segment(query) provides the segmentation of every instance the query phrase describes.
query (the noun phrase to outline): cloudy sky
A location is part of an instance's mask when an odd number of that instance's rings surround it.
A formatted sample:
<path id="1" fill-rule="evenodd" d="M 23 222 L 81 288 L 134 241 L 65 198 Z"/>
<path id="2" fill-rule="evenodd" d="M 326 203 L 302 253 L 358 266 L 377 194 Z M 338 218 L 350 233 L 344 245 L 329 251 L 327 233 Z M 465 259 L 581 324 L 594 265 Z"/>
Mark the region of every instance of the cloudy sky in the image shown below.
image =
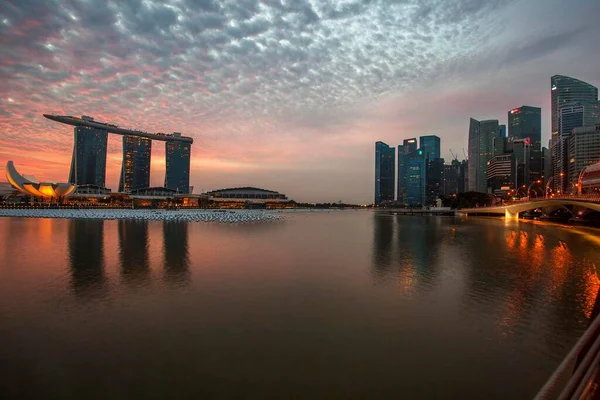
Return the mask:
<path id="1" fill-rule="evenodd" d="M 179 131 L 196 139 L 192 151 L 192 182 L 196 191 L 247 185 L 279 190 L 300 201 L 373 202 L 374 142 L 380 139 L 393 146 L 410 137 L 434 133 L 442 138 L 442 156 L 451 159 L 449 148 L 461 156 L 466 147 L 469 116 L 479 119 L 495 118 L 506 124 L 508 110 L 522 104 L 543 107 L 543 142 L 549 137 L 550 75 L 563 73 L 600 86 L 600 0 L 117 0 L 4 0 L 0 5 L 0 166 L 12 159 L 20 170 L 46 180 L 67 180 L 73 141 L 73 128 L 44 119 L 42 113 L 94 116 L 98 120 L 149 131 Z M 121 136 L 110 136 L 106 185 L 116 189 L 121 160 Z M 164 143 L 156 142 L 153 147 L 151 183 L 162 187 L 164 176 Z"/>

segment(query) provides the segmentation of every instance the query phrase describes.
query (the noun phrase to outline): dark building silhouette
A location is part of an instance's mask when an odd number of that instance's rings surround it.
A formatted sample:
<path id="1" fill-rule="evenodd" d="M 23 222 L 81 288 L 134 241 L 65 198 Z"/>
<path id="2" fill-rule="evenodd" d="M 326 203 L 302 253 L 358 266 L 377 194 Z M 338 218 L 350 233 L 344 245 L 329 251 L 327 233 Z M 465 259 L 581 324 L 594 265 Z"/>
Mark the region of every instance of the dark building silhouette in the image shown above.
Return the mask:
<path id="1" fill-rule="evenodd" d="M 377 205 L 394 200 L 395 167 L 395 149 L 380 141 L 375 143 L 375 190 L 374 203 Z"/>
<path id="2" fill-rule="evenodd" d="M 133 190 L 141 189 L 150 187 L 151 148 L 152 143 L 151 139 L 142 137 L 130 136 L 125 135 L 123 138 L 123 159 L 119 185 L 119 192 L 129 192 Z"/>
<path id="3" fill-rule="evenodd" d="M 175 141 L 166 142 L 166 167 L 165 182 L 164 187 L 175 190 L 180 193 L 188 194 L 190 191 L 189 179 L 190 175 L 190 161 L 191 143 Z"/>
<path id="4" fill-rule="evenodd" d="M 69 182 L 78 185 L 93 185 L 101 187 L 105 187 L 106 160 L 107 152 L 107 142 L 108 134 L 106 130 L 84 126 L 78 126 L 74 128 L 74 145 L 71 165 L 69 177 Z"/>

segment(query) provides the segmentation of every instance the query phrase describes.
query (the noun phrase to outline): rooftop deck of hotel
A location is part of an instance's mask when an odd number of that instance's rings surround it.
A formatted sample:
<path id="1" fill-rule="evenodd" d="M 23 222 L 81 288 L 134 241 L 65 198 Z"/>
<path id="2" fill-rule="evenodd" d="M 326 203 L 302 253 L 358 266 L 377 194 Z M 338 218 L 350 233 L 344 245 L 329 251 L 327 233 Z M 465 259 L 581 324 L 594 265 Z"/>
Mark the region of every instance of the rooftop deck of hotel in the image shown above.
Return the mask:
<path id="1" fill-rule="evenodd" d="M 120 128 L 116 125 L 95 121 L 93 118 L 84 116 L 82 118 L 71 116 L 64 116 L 49 114 L 42 114 L 47 118 L 54 121 L 75 126 L 85 126 L 105 130 L 110 133 L 148 138 L 153 140 L 166 141 L 175 141 L 193 143 L 193 138 L 184 136 L 177 132 L 169 134 L 163 133 L 152 133 L 131 129 Z"/>

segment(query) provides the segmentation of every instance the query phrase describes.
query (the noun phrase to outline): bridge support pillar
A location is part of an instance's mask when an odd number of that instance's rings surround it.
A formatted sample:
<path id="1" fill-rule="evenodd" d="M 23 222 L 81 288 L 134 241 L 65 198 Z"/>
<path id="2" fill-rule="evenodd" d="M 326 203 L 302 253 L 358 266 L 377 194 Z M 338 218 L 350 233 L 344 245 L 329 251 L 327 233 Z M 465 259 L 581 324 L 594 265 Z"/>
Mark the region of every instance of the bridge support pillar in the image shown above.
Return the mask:
<path id="1" fill-rule="evenodd" d="M 508 220 L 518 220 L 519 216 L 519 214 L 518 212 L 514 213 L 508 210 L 510 209 L 506 208 L 505 211 L 505 219 Z"/>

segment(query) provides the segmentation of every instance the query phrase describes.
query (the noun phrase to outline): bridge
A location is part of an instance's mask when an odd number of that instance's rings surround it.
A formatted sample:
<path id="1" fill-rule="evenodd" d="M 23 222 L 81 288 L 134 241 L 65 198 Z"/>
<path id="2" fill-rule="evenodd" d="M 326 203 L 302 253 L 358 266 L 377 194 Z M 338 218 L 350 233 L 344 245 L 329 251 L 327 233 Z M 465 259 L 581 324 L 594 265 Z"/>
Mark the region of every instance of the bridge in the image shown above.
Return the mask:
<path id="1" fill-rule="evenodd" d="M 600 212 L 600 196 L 596 195 L 584 195 L 580 196 L 568 196 L 537 199 L 526 201 L 513 202 L 497 206 L 470 208 L 456 210 L 459 215 L 504 215 L 506 219 L 518 219 L 519 213 L 537 209 L 544 209 L 549 213 L 567 206 L 572 206 L 585 208 L 591 211 L 595 211 Z"/>

